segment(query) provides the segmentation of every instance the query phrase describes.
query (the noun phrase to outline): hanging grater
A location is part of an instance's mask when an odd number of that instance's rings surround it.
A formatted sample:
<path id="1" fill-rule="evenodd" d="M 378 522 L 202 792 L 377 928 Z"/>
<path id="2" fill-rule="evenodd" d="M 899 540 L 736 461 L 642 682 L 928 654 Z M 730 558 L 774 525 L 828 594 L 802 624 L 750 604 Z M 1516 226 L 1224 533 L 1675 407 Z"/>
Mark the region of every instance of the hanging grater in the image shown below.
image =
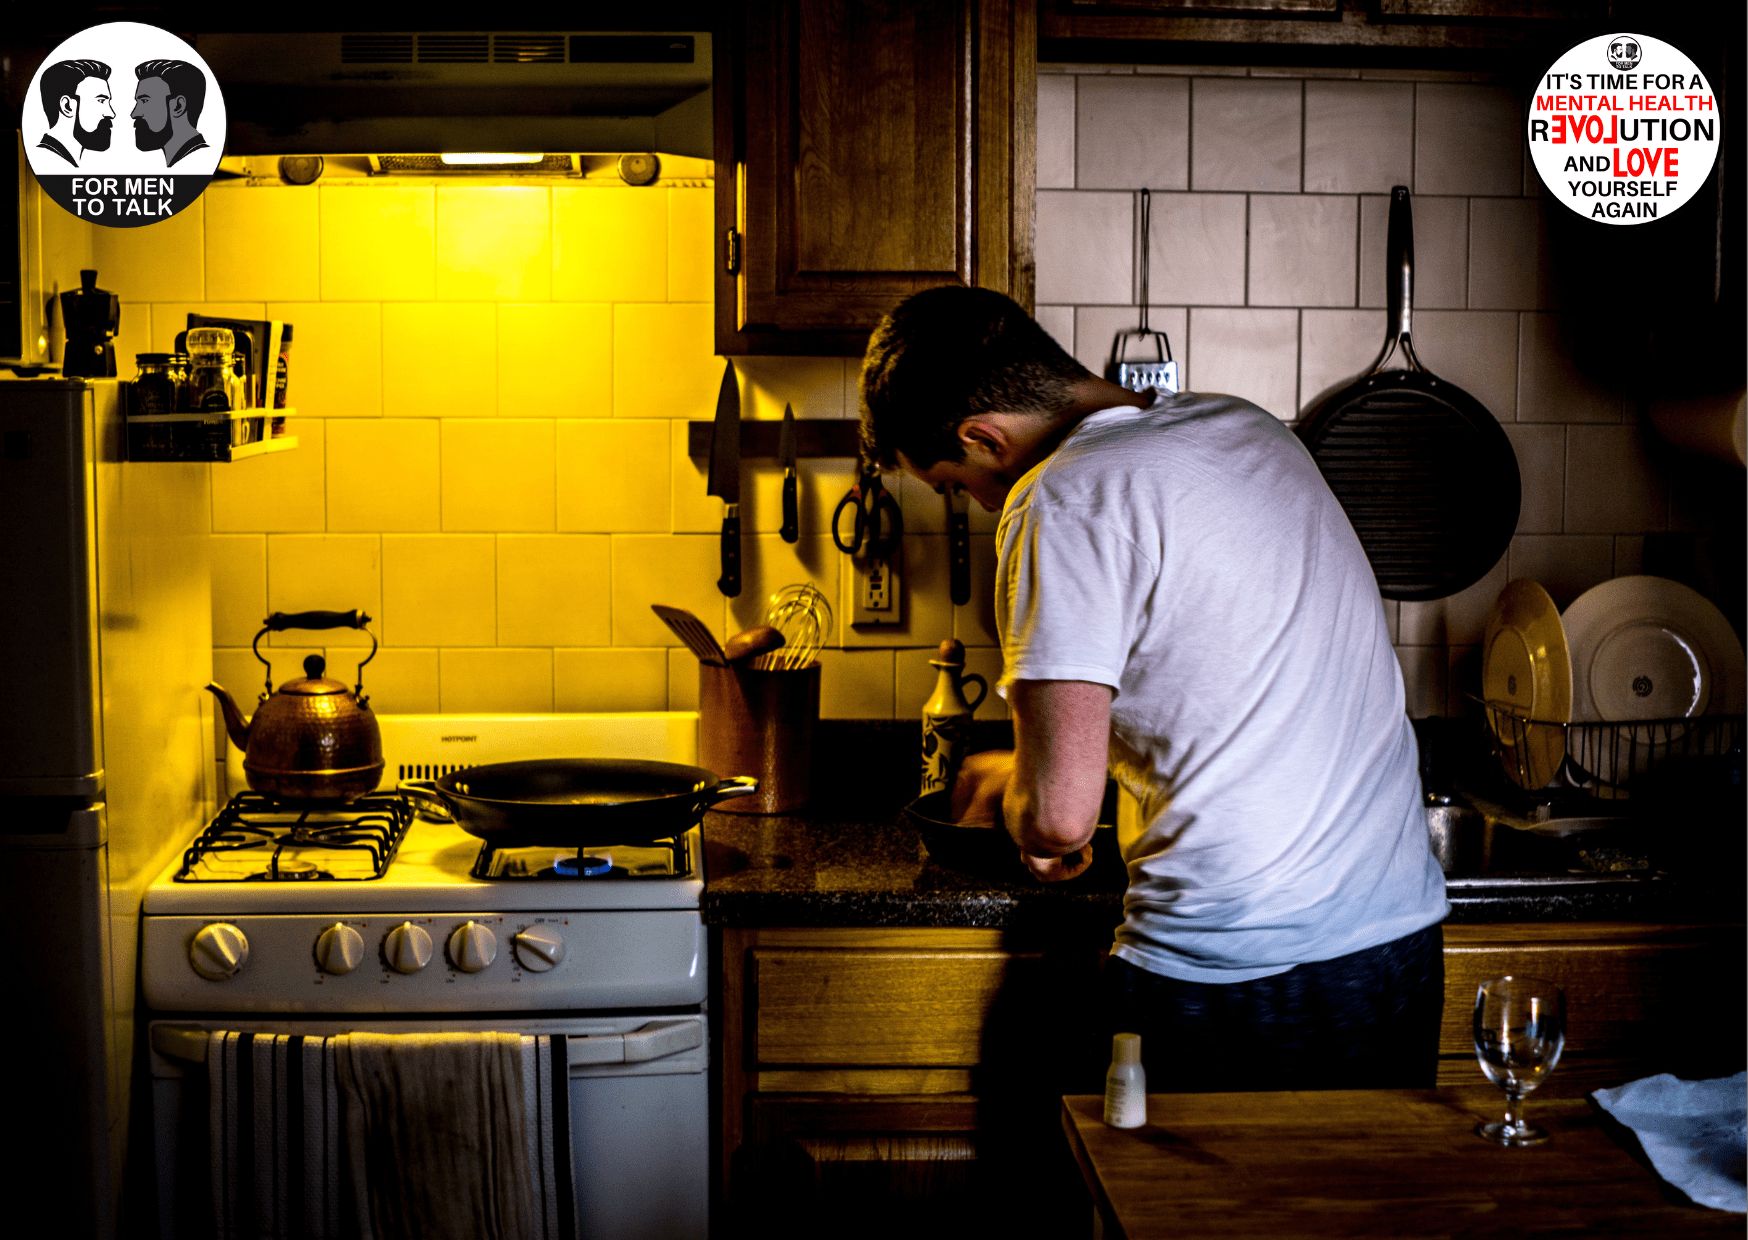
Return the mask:
<path id="1" fill-rule="evenodd" d="M 1107 379 L 1127 389 L 1140 392 L 1152 387 L 1165 394 L 1176 394 L 1179 390 L 1178 365 L 1172 358 L 1169 340 L 1165 333 L 1149 329 L 1150 227 L 1150 191 L 1144 188 L 1140 192 L 1140 246 L 1137 266 L 1140 298 L 1140 319 L 1138 328 L 1120 330 L 1114 337 L 1111 354 L 1106 370 Z M 1138 339 L 1144 347 L 1150 341 L 1157 356 L 1154 360 L 1128 361 L 1128 342 Z"/>

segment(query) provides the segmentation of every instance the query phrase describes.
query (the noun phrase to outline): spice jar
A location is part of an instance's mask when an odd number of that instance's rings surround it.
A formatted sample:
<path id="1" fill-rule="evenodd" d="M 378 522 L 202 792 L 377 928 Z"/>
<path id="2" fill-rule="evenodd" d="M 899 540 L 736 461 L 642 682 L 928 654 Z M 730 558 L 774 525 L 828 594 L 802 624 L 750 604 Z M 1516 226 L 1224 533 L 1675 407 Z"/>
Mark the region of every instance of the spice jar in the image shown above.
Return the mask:
<path id="1" fill-rule="evenodd" d="M 183 391 L 188 381 L 188 357 L 180 353 L 143 353 L 135 356 L 139 374 L 134 385 L 134 414 L 138 417 L 176 413 L 183 403 Z"/>
<path id="2" fill-rule="evenodd" d="M 235 373 L 235 336 L 229 328 L 198 327 L 189 329 L 186 334 L 189 359 L 188 405 L 193 410 L 227 412 L 237 407 L 241 389 Z"/>
<path id="3" fill-rule="evenodd" d="M 293 339 L 293 324 L 284 322 L 278 353 L 273 388 L 272 408 L 283 409 L 287 407 L 288 380 L 288 361 Z"/>

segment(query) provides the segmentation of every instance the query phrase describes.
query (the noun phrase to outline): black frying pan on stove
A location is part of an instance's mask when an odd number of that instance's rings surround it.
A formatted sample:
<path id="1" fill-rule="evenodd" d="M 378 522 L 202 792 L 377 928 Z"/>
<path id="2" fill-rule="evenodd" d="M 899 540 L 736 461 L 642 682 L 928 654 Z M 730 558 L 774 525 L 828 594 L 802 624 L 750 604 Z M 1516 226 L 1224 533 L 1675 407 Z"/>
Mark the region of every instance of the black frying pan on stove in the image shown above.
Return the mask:
<path id="1" fill-rule="evenodd" d="M 435 780 L 402 781 L 398 789 L 417 800 L 439 806 L 467 831 L 497 846 L 546 845 L 577 848 L 623 844 L 642 844 L 684 833 L 716 802 L 757 792 L 758 781 L 751 777 L 722 778 L 703 768 L 665 762 L 610 759 L 542 759 L 475 766 L 454 771 Z"/>
<path id="2" fill-rule="evenodd" d="M 1388 330 L 1379 358 L 1364 376 L 1317 403 L 1297 430 L 1358 535 L 1385 598 L 1408 601 L 1433 600 L 1457 593 L 1481 579 L 1504 554 L 1517 524 L 1522 484 L 1514 449 L 1496 418 L 1468 392 L 1429 373 L 1416 358 L 1411 340 L 1413 239 L 1409 189 L 1399 185 L 1392 190 L 1387 240 Z"/>

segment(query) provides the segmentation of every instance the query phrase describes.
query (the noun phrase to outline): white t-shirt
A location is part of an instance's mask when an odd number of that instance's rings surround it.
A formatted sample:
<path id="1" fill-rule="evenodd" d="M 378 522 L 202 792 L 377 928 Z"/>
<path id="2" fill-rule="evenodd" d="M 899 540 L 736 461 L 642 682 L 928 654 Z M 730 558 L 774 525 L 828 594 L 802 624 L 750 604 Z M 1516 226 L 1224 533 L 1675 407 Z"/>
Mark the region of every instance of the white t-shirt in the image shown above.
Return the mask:
<path id="1" fill-rule="evenodd" d="M 1083 680 L 1113 687 L 1109 769 L 1140 805 L 1145 831 L 1128 853 L 1129 883 L 1115 953 L 1149 972 L 1195 982 L 1241 982 L 1389 942 L 1439 921 L 1449 912 L 1442 873 L 1428 846 L 1415 743 L 1379 591 L 1351 525 L 1295 435 L 1267 412 L 1233 397 L 1182 392 L 1148 408 L 1116 407 L 1090 415 L 1011 491 L 998 528 L 996 612 L 1005 658 L 1003 685 L 1015 679 Z"/>

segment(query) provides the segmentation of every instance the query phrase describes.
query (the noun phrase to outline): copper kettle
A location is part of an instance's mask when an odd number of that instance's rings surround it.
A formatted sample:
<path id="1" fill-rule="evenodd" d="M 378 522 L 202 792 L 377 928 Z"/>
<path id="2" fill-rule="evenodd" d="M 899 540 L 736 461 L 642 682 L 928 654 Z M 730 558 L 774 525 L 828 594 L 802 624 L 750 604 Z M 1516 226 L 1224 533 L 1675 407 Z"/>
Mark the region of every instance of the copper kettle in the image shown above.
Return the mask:
<path id="1" fill-rule="evenodd" d="M 245 752 L 243 766 L 250 788 L 274 799 L 293 802 L 347 803 L 376 789 L 384 767 L 379 724 L 362 690 L 362 669 L 376 655 L 377 643 L 373 634 L 371 653 L 358 666 L 359 681 L 350 692 L 342 682 L 324 677 L 327 661 L 318 654 L 304 659 L 305 677 L 290 680 L 273 691 L 270 662 L 259 653 L 259 641 L 269 633 L 293 629 L 365 628 L 371 618 L 357 610 L 346 612 L 273 613 L 254 640 L 254 654 L 270 671 L 253 717 L 246 722 L 231 695 L 215 682 L 205 686 L 219 701 L 230 740 Z"/>

